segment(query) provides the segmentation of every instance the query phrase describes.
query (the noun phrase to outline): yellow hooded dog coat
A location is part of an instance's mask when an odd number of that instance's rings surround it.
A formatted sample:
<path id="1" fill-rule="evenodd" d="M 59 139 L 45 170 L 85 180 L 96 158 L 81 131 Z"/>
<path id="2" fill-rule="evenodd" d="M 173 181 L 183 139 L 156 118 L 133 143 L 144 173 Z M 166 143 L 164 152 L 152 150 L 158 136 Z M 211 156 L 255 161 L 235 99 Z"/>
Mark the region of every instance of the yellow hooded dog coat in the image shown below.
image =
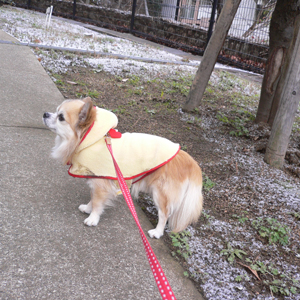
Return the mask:
<path id="1" fill-rule="evenodd" d="M 164 138 L 147 134 L 137 133 L 123 133 L 120 138 L 112 138 L 111 141 L 114 156 L 125 179 L 127 180 L 136 178 L 151 172 L 167 163 L 176 156 L 180 149 L 179 144 L 174 143 Z M 97 115 L 96 120 L 82 140 L 75 153 L 72 159 L 69 174 L 74 177 L 93 178 L 97 177 L 111 179 L 117 179 L 113 162 L 106 145 L 105 138 L 109 130 L 117 126 L 118 120 L 115 114 L 109 111 L 97 107 Z"/>

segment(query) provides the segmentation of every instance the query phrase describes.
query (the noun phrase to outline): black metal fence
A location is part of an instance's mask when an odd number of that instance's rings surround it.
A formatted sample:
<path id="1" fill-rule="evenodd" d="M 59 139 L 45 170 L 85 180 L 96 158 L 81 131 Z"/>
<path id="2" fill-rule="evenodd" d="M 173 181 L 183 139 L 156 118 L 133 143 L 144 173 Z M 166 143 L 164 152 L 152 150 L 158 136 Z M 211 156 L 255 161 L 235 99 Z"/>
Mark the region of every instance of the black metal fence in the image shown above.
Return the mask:
<path id="1" fill-rule="evenodd" d="M 108 28 L 121 31 L 130 32 L 135 35 L 169 46 L 196 54 L 202 55 L 213 31 L 215 23 L 222 10 L 223 5 L 226 0 L 43 0 L 14 0 L 18 6 L 44 11 L 48 6 L 53 5 L 53 13 L 91 23 Z M 242 0 L 217 61 L 258 73 L 263 73 L 268 53 L 269 37 L 269 23 L 277 0 Z"/>

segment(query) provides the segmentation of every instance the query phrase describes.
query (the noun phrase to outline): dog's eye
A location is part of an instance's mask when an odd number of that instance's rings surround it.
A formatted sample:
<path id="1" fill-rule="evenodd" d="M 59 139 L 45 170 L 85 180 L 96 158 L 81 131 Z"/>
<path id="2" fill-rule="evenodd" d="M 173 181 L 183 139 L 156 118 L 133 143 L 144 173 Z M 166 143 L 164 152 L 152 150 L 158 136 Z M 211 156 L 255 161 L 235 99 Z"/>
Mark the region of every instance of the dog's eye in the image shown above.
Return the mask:
<path id="1" fill-rule="evenodd" d="M 58 117 L 59 121 L 62 121 L 60 122 L 65 121 L 65 119 L 63 115 L 64 114 L 59 114 Z"/>

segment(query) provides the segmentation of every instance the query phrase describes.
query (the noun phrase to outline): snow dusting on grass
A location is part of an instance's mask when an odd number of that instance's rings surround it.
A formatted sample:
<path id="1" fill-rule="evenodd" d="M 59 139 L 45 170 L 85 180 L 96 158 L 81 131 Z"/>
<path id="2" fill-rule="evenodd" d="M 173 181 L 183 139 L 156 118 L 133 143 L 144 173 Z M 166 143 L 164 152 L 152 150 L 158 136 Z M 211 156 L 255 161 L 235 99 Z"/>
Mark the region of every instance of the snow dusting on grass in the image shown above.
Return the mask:
<path id="1" fill-rule="evenodd" d="M 45 29 L 45 15 L 35 12 L 7 7 L 2 7 L 0 10 L 1 15 L 0 22 L 0 28 L 16 38 L 21 42 L 84 50 L 99 51 L 106 54 L 116 54 L 137 57 L 152 59 L 158 59 L 168 61 L 182 61 L 181 57 L 159 50 L 159 46 L 154 47 L 129 41 L 124 39 L 105 35 L 66 21 L 59 18 L 53 18 L 49 29 Z M 48 72 L 54 73 L 66 73 L 69 67 L 89 65 L 99 71 L 104 71 L 117 76 L 141 74 L 146 79 L 152 79 L 162 75 L 168 76 L 179 72 L 185 75 L 195 72 L 195 67 L 190 66 L 154 64 L 131 60 L 123 60 L 90 55 L 75 55 L 71 53 L 61 52 L 50 50 L 36 49 L 35 51 L 41 60 L 41 62 Z"/>
<path id="2" fill-rule="evenodd" d="M 255 211 L 263 218 L 273 218 L 296 230 L 290 231 L 290 237 L 297 241 L 290 246 L 283 248 L 288 252 L 299 253 L 299 224 L 289 213 L 293 211 L 299 211 L 300 197 L 300 182 L 293 182 L 290 177 L 279 170 L 274 169 L 265 164 L 259 157 L 242 155 L 233 149 L 235 158 L 241 171 L 246 170 L 247 174 L 232 176 L 229 182 L 217 182 L 216 187 L 212 189 L 210 193 L 216 192 L 216 196 L 222 197 L 229 194 L 228 201 L 232 206 L 238 204 L 245 209 L 237 217 L 241 220 L 230 223 L 217 220 L 210 215 L 208 225 L 202 225 L 199 229 L 200 236 L 192 237 L 189 243 L 193 254 L 188 260 L 191 272 L 198 279 L 202 280 L 205 294 L 209 299 L 275 299 L 271 296 L 266 298 L 259 295 L 251 295 L 242 287 L 240 282 L 235 281 L 236 276 L 244 276 L 246 282 L 249 275 L 240 269 L 235 268 L 228 262 L 221 260 L 220 253 L 224 246 L 224 241 L 228 241 L 233 248 L 243 249 L 247 248 L 247 255 L 254 257 L 259 255 L 262 250 L 277 255 L 276 261 L 262 261 L 266 265 L 273 263 L 284 274 L 288 274 L 298 281 L 300 277 L 298 268 L 281 260 L 279 251 L 280 245 L 276 244 L 265 245 L 255 238 L 256 231 L 251 224 L 257 218 L 251 218 L 248 212 Z M 242 194 L 229 192 L 230 186 L 236 186 L 237 190 L 244 191 L 250 188 L 255 192 L 255 201 Z M 215 168 L 220 168 L 231 163 L 232 156 L 226 157 L 217 164 L 213 163 Z M 300 299 L 299 295 L 292 295 L 285 299 Z M 242 223 L 248 223 L 250 227 L 247 232 Z M 273 207 L 273 214 L 267 211 L 267 207 Z M 209 236 L 202 233 L 208 231 L 215 233 Z M 218 237 L 211 237 L 216 233 L 219 233 Z M 213 191 L 218 188 L 218 191 Z M 189 230 L 194 233 L 194 230 Z"/>
<path id="3" fill-rule="evenodd" d="M 177 61 L 181 59 L 178 56 L 159 50 L 159 46 L 156 48 L 150 46 L 132 42 L 116 37 L 108 36 L 77 25 L 71 22 L 67 22 L 59 18 L 53 17 L 49 30 L 45 28 L 45 15 L 38 13 L 5 7 L 0 9 L 1 15 L 1 29 L 17 38 L 21 42 L 28 43 L 37 43 L 43 45 L 62 47 L 76 49 L 96 51 L 114 54 L 121 54 L 131 56 L 149 58 L 153 58 L 172 61 Z"/>

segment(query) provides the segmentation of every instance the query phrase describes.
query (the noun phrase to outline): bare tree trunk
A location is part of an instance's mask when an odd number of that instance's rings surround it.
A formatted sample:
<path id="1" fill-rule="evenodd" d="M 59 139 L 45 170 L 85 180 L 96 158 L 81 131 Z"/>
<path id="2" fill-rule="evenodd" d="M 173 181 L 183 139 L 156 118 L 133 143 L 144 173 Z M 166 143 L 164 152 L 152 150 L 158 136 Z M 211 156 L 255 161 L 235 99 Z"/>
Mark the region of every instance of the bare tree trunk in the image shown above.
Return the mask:
<path id="1" fill-rule="evenodd" d="M 255 122 L 257 123 L 262 122 L 272 124 L 276 114 L 278 106 L 278 102 L 273 103 L 279 81 L 281 80 L 282 69 L 285 63 L 286 54 L 292 38 L 295 19 L 300 12 L 297 4 L 299 0 L 277 0 L 277 2 L 272 17 L 270 25 L 270 41 L 269 54 L 262 86 L 260 100 Z"/>
<path id="2" fill-rule="evenodd" d="M 208 44 L 204 53 L 204 55 L 193 82 L 188 96 L 187 101 L 183 107 L 183 111 L 190 111 L 199 105 L 212 72 L 219 53 L 222 47 L 235 15 L 241 1 L 242 0 L 226 0 L 217 23 L 216 24 L 215 29 Z"/>
<path id="3" fill-rule="evenodd" d="M 277 47 L 269 50 L 270 52 L 269 56 L 262 85 L 260 100 L 256 117 L 255 122 L 257 123 L 261 122 L 268 123 L 269 118 L 272 106 L 273 99 L 281 73 L 281 68 L 283 64 L 285 56 L 286 48 L 281 47 Z"/>
<path id="4" fill-rule="evenodd" d="M 272 128 L 274 121 L 275 117 L 279 107 L 279 102 L 282 96 L 282 93 L 286 83 L 285 78 L 287 75 L 288 77 L 287 71 L 289 67 L 288 62 L 286 62 L 282 68 L 282 74 L 279 79 L 277 85 L 276 90 L 274 94 L 272 103 L 270 111 L 267 122 Z M 287 53 L 287 49 L 285 52 Z"/>
<path id="5" fill-rule="evenodd" d="M 299 103 L 300 97 L 300 15 L 298 15 L 295 22 L 293 38 L 286 56 L 286 66 L 281 77 L 284 78 L 284 83 L 278 96 L 279 100 L 278 110 L 274 121 L 265 156 L 265 161 L 274 167 L 281 168 L 283 165 L 285 154 L 287 149 L 292 127 Z"/>

